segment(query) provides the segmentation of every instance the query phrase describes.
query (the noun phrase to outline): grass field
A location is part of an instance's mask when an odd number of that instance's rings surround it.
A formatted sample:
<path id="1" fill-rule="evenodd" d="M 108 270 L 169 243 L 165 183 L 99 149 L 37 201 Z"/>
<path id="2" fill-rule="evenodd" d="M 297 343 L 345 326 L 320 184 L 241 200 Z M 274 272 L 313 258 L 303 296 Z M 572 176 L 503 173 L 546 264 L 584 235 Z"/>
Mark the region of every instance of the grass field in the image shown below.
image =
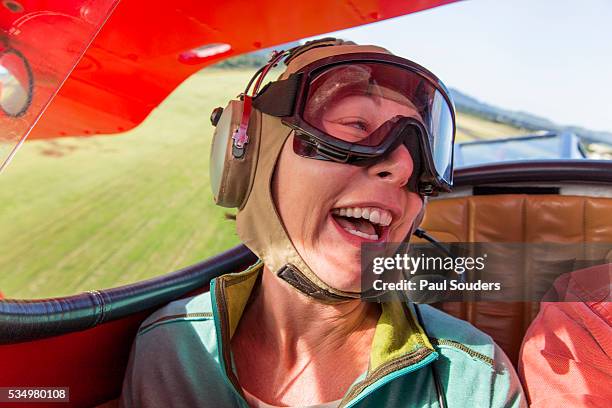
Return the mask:
<path id="1" fill-rule="evenodd" d="M 475 116 L 459 112 L 457 114 L 457 126 L 456 141 L 466 141 L 480 139 L 488 139 L 500 136 L 513 136 L 534 133 L 529 131 L 517 128 L 506 124 L 489 121 L 483 119 Z"/>
<path id="2" fill-rule="evenodd" d="M 214 206 L 209 186 L 208 169 L 209 146 L 212 134 L 209 116 L 214 107 L 223 105 L 243 88 L 252 72 L 209 70 L 195 75 L 184 83 L 137 128 L 122 135 L 26 142 L 0 180 L 0 290 L 6 297 L 29 298 L 70 295 L 86 290 L 107 288 L 133 282 L 191 265 L 238 243 L 233 222 L 224 219 L 225 209 Z M 460 114 L 458 140 L 518 134 L 520 130 Z"/>

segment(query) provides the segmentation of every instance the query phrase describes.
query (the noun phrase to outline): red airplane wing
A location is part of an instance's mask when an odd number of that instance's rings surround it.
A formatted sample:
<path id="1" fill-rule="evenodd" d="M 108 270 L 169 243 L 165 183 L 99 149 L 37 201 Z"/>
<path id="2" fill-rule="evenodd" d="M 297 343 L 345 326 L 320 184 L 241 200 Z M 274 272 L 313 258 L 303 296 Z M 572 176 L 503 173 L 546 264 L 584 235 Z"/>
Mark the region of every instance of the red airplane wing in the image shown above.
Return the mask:
<path id="1" fill-rule="evenodd" d="M 314 35 L 383 20 L 452 2 L 457 0 L 351 0 L 337 1 L 315 0 L 290 3 L 278 0 L 232 1 L 203 1 L 145 2 L 130 0 L 121 1 L 103 27 L 104 17 L 112 8 L 114 0 L 57 0 L 53 1 L 21 1 L 19 10 L 13 11 L 0 7 L 0 23 L 10 44 L 26 56 L 34 72 L 34 102 L 47 98 L 61 85 L 59 71 L 69 76 L 28 138 L 51 138 L 59 136 L 105 134 L 121 132 L 137 126 L 172 90 L 193 73 L 208 65 L 229 57 Z M 97 25 L 102 29 L 71 73 L 75 53 L 87 43 Z M 191 49 L 212 44 L 220 45 L 197 55 Z M 56 78 L 47 80 L 50 65 L 54 68 Z M 27 115 L 25 125 L 33 123 L 36 115 Z M 20 24 L 28 29 L 15 29 Z M 58 48 L 66 54 L 56 53 Z"/>

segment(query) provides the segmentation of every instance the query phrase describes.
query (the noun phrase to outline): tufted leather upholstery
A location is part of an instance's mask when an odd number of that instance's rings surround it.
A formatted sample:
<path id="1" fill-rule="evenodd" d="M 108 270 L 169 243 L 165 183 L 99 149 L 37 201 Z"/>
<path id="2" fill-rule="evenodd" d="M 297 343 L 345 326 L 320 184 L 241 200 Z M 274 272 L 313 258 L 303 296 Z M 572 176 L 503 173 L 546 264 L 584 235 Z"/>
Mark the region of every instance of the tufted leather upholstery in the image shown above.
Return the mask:
<path id="1" fill-rule="evenodd" d="M 472 196 L 435 200 L 429 202 L 422 226 L 430 235 L 443 242 L 542 242 L 565 243 L 596 242 L 612 243 L 612 198 L 598 198 L 579 196 L 510 194 L 506 195 L 494 195 Z M 468 321 L 493 337 L 509 356 L 516 365 L 522 339 L 528 326 L 538 312 L 538 304 L 534 302 L 448 302 L 438 305 L 441 309 L 455 316 Z M 531 279 L 538 271 L 529 267 L 517 272 L 514 279 Z M 610 255 L 605 253 L 583 255 L 590 259 L 600 259 Z"/>

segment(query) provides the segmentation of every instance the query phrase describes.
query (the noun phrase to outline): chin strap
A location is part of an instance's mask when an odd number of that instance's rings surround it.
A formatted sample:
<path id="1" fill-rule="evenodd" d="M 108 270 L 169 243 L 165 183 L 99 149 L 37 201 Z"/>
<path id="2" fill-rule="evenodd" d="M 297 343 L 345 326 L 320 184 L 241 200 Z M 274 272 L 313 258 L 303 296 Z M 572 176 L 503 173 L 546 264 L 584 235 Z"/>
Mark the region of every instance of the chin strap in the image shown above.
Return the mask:
<path id="1" fill-rule="evenodd" d="M 329 304 L 334 304 L 341 303 L 361 298 L 361 293 L 357 293 L 338 291 L 344 294 L 337 294 L 320 287 L 313 282 L 293 265 L 287 264 L 280 269 L 277 273 L 277 276 L 302 293 L 321 302 Z"/>
<path id="2" fill-rule="evenodd" d="M 334 293 L 326 289 L 321 287 L 315 283 L 305 275 L 296 267 L 290 264 L 287 264 L 277 271 L 276 275 L 297 290 L 302 293 L 323 303 L 330 304 L 336 304 L 359 299 L 365 299 L 374 300 L 380 293 L 373 297 L 369 297 L 367 292 L 347 292 L 336 289 Z M 419 236 L 421 231 L 418 227 L 422 220 L 424 212 L 424 207 L 417 216 L 409 233 L 403 242 L 409 242 L 410 238 L 413 234 Z M 424 205 L 427 199 L 424 196 Z"/>

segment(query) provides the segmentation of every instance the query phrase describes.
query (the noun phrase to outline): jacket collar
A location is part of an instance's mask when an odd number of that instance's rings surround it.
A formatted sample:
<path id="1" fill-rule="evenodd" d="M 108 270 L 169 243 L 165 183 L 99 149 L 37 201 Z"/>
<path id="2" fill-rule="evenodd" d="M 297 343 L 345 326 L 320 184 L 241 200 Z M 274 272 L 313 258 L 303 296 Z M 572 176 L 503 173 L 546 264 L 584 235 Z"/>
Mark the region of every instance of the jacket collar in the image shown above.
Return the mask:
<path id="1" fill-rule="evenodd" d="M 417 320 L 413 306 L 399 301 L 394 302 L 381 303 L 381 313 L 375 331 L 370 354 L 370 363 L 365 377 L 353 384 L 340 405 L 343 406 L 363 392 L 367 388 L 372 391 L 375 384 L 382 385 L 395 376 L 390 375 L 399 371 L 410 372 L 436 359 L 437 354 L 425 332 Z M 241 389 L 232 368 L 230 349 L 230 342 L 246 306 L 251 293 L 263 271 L 263 263 L 259 261 L 243 272 L 223 275 L 211 281 L 211 291 L 221 364 L 226 374 L 241 394 Z"/>

